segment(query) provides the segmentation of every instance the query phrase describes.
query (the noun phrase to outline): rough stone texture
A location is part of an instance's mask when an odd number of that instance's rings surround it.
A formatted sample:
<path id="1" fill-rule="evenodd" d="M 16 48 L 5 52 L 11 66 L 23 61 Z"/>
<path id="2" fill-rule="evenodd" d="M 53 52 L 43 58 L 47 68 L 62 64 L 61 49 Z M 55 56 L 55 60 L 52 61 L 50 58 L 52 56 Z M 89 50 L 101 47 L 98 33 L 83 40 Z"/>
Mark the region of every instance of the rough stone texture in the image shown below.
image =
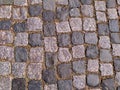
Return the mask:
<path id="1" fill-rule="evenodd" d="M 18 77 L 21 78 L 25 76 L 26 64 L 27 63 L 20 63 L 16 62 L 18 63 L 13 63 L 12 66 L 12 73 L 14 77 Z"/>
<path id="2" fill-rule="evenodd" d="M 88 5 L 92 3 L 94 1 L 92 0 L 81 0 L 82 4 Z"/>
<path id="3" fill-rule="evenodd" d="M 118 44 L 112 44 L 112 49 L 113 47 L 112 54 L 115 56 L 120 56 L 120 45 Z"/>
<path id="4" fill-rule="evenodd" d="M 63 64 L 58 65 L 58 74 L 60 77 L 61 78 L 69 78 L 73 75 L 71 75 L 72 73 L 72 69 L 71 64 L 68 63 L 68 64 L 63 63 Z"/>
<path id="5" fill-rule="evenodd" d="M 80 7 L 80 1 L 78 0 L 69 0 L 69 3 L 70 7 L 73 7 L 71 8 L 76 7 Z"/>
<path id="6" fill-rule="evenodd" d="M 26 87 L 25 83 L 27 81 L 23 78 L 16 78 L 12 80 L 12 90 L 25 90 L 25 85 Z"/>
<path id="7" fill-rule="evenodd" d="M 115 80 L 118 85 L 120 85 L 120 72 L 116 72 Z"/>
<path id="8" fill-rule="evenodd" d="M 108 11 L 108 18 L 111 19 L 117 19 L 118 18 L 117 11 L 117 10 L 113 8 L 114 9 L 110 9 L 106 10 Z"/>
<path id="9" fill-rule="evenodd" d="M 14 5 L 21 6 L 27 6 L 27 0 L 14 0 Z"/>
<path id="10" fill-rule="evenodd" d="M 116 5 L 116 1 L 114 0 L 107 0 L 107 2 L 106 3 L 108 8 L 114 8 Z"/>
<path id="11" fill-rule="evenodd" d="M 46 85 L 44 86 L 44 90 L 57 90 L 57 84 L 49 84 L 51 85 Z"/>
<path id="12" fill-rule="evenodd" d="M 57 43 L 56 37 L 45 37 L 44 39 L 45 47 L 45 51 L 48 52 L 56 52 L 58 48 Z"/>
<path id="13" fill-rule="evenodd" d="M 0 4 L 2 5 L 7 4 L 13 4 L 13 0 L 0 0 Z"/>
<path id="14" fill-rule="evenodd" d="M 85 57 L 85 49 L 83 45 L 79 45 L 72 47 L 72 50 L 73 58 L 81 58 Z"/>
<path id="15" fill-rule="evenodd" d="M 120 59 L 119 58 L 115 58 L 114 61 L 114 63 L 115 71 L 120 72 Z"/>
<path id="16" fill-rule="evenodd" d="M 47 22 L 51 22 L 54 21 L 55 15 L 53 11 L 44 11 L 42 16 L 43 20 L 43 21 Z"/>
<path id="17" fill-rule="evenodd" d="M 85 77 L 86 79 L 85 75 L 81 75 L 77 76 L 73 76 L 73 86 L 78 89 L 84 89 L 86 84 L 86 80 Z"/>
<path id="18" fill-rule="evenodd" d="M 57 3 L 57 4 L 64 5 L 68 5 L 68 0 L 58 0 Z"/>
<path id="19" fill-rule="evenodd" d="M 111 42 L 117 44 L 119 44 L 120 42 L 120 34 L 118 33 L 111 33 Z"/>
<path id="20" fill-rule="evenodd" d="M 73 70 L 75 73 L 84 74 L 86 70 L 85 61 L 81 60 L 77 61 L 75 61 L 71 64 L 73 64 Z"/>
<path id="21" fill-rule="evenodd" d="M 104 1 L 95 1 L 95 8 L 96 10 L 105 11 L 106 9 L 106 2 Z"/>
<path id="22" fill-rule="evenodd" d="M 106 76 L 113 75 L 113 66 L 110 64 L 100 64 L 100 68 L 101 74 L 102 76 Z"/>
<path id="23" fill-rule="evenodd" d="M 119 32 L 119 25 L 118 20 L 109 20 L 109 27 L 111 32 Z"/>
<path id="24" fill-rule="evenodd" d="M 68 48 L 59 48 L 58 54 L 58 58 L 60 62 L 67 62 L 71 61 L 72 57 L 72 56 Z"/>
<path id="25" fill-rule="evenodd" d="M 30 51 L 30 61 L 33 62 L 40 63 L 38 62 L 43 62 L 44 56 L 44 51 L 42 47 L 34 47 L 36 48 L 31 48 Z"/>
<path id="26" fill-rule="evenodd" d="M 47 83 L 50 84 L 55 84 L 56 82 L 55 69 L 45 69 L 47 70 L 43 70 L 42 75 L 43 80 Z"/>
<path id="27" fill-rule="evenodd" d="M 9 77 L 0 77 L 0 89 L 3 90 L 11 90 L 11 78 Z"/>
<path id="28" fill-rule="evenodd" d="M 70 16 L 80 16 L 80 10 L 77 8 L 72 8 L 70 11 Z"/>
<path id="29" fill-rule="evenodd" d="M 83 29 L 86 31 L 96 31 L 96 22 L 94 18 L 84 18 L 83 21 Z"/>
<path id="30" fill-rule="evenodd" d="M 47 10 L 53 10 L 54 12 L 56 5 L 55 4 L 55 0 L 43 0 L 43 8 Z"/>
<path id="31" fill-rule="evenodd" d="M 17 33 L 16 37 L 15 38 L 15 43 L 14 41 L 15 46 L 27 46 L 28 44 L 28 33 Z"/>
<path id="32" fill-rule="evenodd" d="M 0 62 L 0 75 L 9 75 L 11 72 L 11 66 L 10 62 Z"/>
<path id="33" fill-rule="evenodd" d="M 107 21 L 106 14 L 103 12 L 98 12 L 100 11 L 96 12 L 97 20 L 99 22 L 106 22 Z"/>
<path id="34" fill-rule="evenodd" d="M 27 72 L 28 78 L 33 79 L 41 79 L 42 75 L 41 76 L 42 70 L 42 64 L 40 63 L 32 63 L 28 65 Z"/>
<path id="35" fill-rule="evenodd" d="M 31 3 L 29 4 L 37 4 L 42 3 L 42 0 L 27 0 Z"/>
<path id="36" fill-rule="evenodd" d="M 9 30 L 11 26 L 11 20 L 1 20 L 0 23 L 0 29 L 3 30 Z"/>
<path id="37" fill-rule="evenodd" d="M 99 63 L 98 59 L 96 59 L 90 60 L 92 59 L 88 60 L 88 63 L 87 70 L 91 72 L 98 72 L 99 68 Z M 93 68 L 93 66 L 94 66 L 94 67 Z"/>

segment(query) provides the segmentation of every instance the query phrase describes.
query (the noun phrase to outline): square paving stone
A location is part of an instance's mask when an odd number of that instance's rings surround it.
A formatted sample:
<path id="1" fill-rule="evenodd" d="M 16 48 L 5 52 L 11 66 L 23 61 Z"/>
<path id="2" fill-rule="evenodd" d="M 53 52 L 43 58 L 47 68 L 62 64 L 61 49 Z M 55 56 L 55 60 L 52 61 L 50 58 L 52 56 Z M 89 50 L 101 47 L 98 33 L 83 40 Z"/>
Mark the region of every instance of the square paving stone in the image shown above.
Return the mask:
<path id="1" fill-rule="evenodd" d="M 120 34 L 118 33 L 111 33 L 111 42 L 117 44 L 119 44 L 120 42 Z"/>
<path id="2" fill-rule="evenodd" d="M 41 19 L 37 17 L 30 17 L 32 18 L 28 18 L 27 21 L 27 27 L 29 31 L 42 31 L 42 25 L 43 23 Z"/>
<path id="3" fill-rule="evenodd" d="M 0 62 L 0 75 L 9 75 L 11 72 L 11 66 L 10 62 Z"/>
<path id="4" fill-rule="evenodd" d="M 109 27 L 111 32 L 119 32 L 119 24 L 118 20 L 109 20 Z"/>
<path id="5" fill-rule="evenodd" d="M 57 54 L 55 53 L 45 53 L 45 63 L 47 68 L 54 67 L 54 65 L 56 65 L 58 61 Z"/>
<path id="6" fill-rule="evenodd" d="M 42 64 L 40 63 L 30 63 L 27 68 L 27 75 L 29 79 L 41 79 L 42 75 L 41 76 L 42 70 Z"/>
<path id="7" fill-rule="evenodd" d="M 43 20 L 43 21 L 48 22 L 53 22 L 55 18 L 55 15 L 53 11 L 44 11 L 42 16 Z"/>
<path id="8" fill-rule="evenodd" d="M 81 7 L 81 11 L 84 16 L 93 17 L 94 13 L 94 7 L 91 5 L 82 5 Z"/>
<path id="9" fill-rule="evenodd" d="M 5 18 L 10 19 L 12 14 L 11 15 L 12 7 L 12 6 L 3 5 L 5 6 L 1 6 L 0 9 L 0 18 Z"/>
<path id="10" fill-rule="evenodd" d="M 97 34 L 93 32 L 94 33 L 85 33 L 85 42 L 89 44 L 97 44 L 98 40 Z"/>
<path id="11" fill-rule="evenodd" d="M 99 77 L 99 75 L 95 74 L 88 74 L 87 77 L 87 82 L 88 86 L 94 87 L 98 86 L 100 82 Z"/>
<path id="12" fill-rule="evenodd" d="M 106 14 L 103 12 L 101 12 L 97 11 L 96 14 L 98 23 L 99 22 L 107 22 Z"/>
<path id="13" fill-rule="evenodd" d="M 105 11 L 106 9 L 106 2 L 104 1 L 95 1 L 95 8 L 96 10 Z"/>
<path id="14" fill-rule="evenodd" d="M 75 17 L 80 16 L 80 12 L 79 8 L 73 8 L 71 9 L 70 10 L 70 16 L 77 16 Z"/>
<path id="15" fill-rule="evenodd" d="M 56 7 L 55 0 L 43 0 L 43 8 L 46 10 L 56 11 L 55 10 Z"/>
<path id="16" fill-rule="evenodd" d="M 28 44 L 28 33 L 24 33 L 26 32 L 22 33 L 17 33 L 15 37 L 15 41 L 14 42 L 15 46 L 27 46 Z"/>
<path id="17" fill-rule="evenodd" d="M 114 61 L 114 65 L 115 71 L 120 72 L 120 59 L 119 58 L 115 58 Z"/>
<path id="18" fill-rule="evenodd" d="M 90 72 L 98 72 L 99 68 L 99 63 L 98 59 L 96 59 L 90 60 L 92 59 L 88 60 L 87 70 Z M 94 66 L 94 67 L 93 68 L 93 66 Z"/>
<path id="19" fill-rule="evenodd" d="M 113 56 L 120 56 L 120 45 L 118 44 L 112 44 L 112 48 L 113 48 L 112 52 Z"/>
<path id="20" fill-rule="evenodd" d="M 72 80 L 59 80 L 57 84 L 58 84 L 58 90 L 72 90 Z"/>
<path id="21" fill-rule="evenodd" d="M 72 56 L 68 48 L 59 48 L 58 54 L 58 58 L 60 62 L 68 62 L 72 60 Z"/>
<path id="22" fill-rule="evenodd" d="M 107 0 L 106 4 L 107 6 L 107 8 L 115 8 L 116 6 L 116 0 Z"/>
<path id="23" fill-rule="evenodd" d="M 120 72 L 116 72 L 115 79 L 117 85 L 120 85 Z"/>
<path id="24" fill-rule="evenodd" d="M 108 24 L 98 24 L 98 33 L 100 36 L 103 35 L 109 35 L 109 31 Z"/>
<path id="25" fill-rule="evenodd" d="M 64 64 L 59 64 L 57 70 L 58 68 L 58 74 L 60 77 L 61 78 L 70 78 L 72 75 L 72 67 L 70 63 L 67 64 L 63 63 Z"/>
<path id="26" fill-rule="evenodd" d="M 42 47 L 34 47 L 36 48 L 31 48 L 30 51 L 30 57 L 29 55 L 30 59 L 30 62 L 32 62 L 36 63 L 43 62 L 44 56 L 44 51 Z"/>
<path id="27" fill-rule="evenodd" d="M 118 18 L 117 11 L 115 8 L 111 8 L 106 10 L 109 12 L 107 12 L 109 20 L 110 19 L 117 19 Z"/>
<path id="28" fill-rule="evenodd" d="M 64 33 L 71 32 L 70 25 L 69 27 L 69 22 L 67 21 L 63 21 L 65 22 L 60 22 L 58 23 L 57 21 L 56 25 L 57 33 Z"/>
<path id="29" fill-rule="evenodd" d="M 84 34 L 80 32 L 73 32 L 72 35 L 72 44 L 75 45 L 83 44 L 84 42 L 84 38 L 83 40 Z"/>
<path id="30" fill-rule="evenodd" d="M 88 31 L 96 31 L 96 22 L 94 18 L 83 18 L 83 30 Z"/>
<path id="31" fill-rule="evenodd" d="M 72 67 L 73 65 L 73 70 L 75 73 L 84 74 L 86 70 L 86 64 L 85 66 L 86 62 L 82 60 L 78 60 L 80 61 L 75 61 L 71 64 L 73 64 Z"/>
<path id="32" fill-rule="evenodd" d="M 94 1 L 92 0 L 81 0 L 81 3 L 85 5 L 88 5 L 92 3 Z"/>
<path id="33" fill-rule="evenodd" d="M 16 78 L 12 80 L 12 89 L 10 90 L 25 90 L 25 85 L 26 87 L 25 82 L 27 81 L 23 78 Z"/>
<path id="34" fill-rule="evenodd" d="M 27 0 L 14 0 L 14 5 L 21 6 L 27 6 Z"/>
<path id="35" fill-rule="evenodd" d="M 20 78 L 25 77 L 26 65 L 26 63 L 20 63 L 16 62 L 18 63 L 13 63 L 12 66 L 12 73 L 14 77 L 19 77 Z"/>
<path id="36" fill-rule="evenodd" d="M 47 70 L 43 70 L 42 74 L 42 78 L 46 83 L 51 84 L 55 84 L 57 80 L 56 78 L 56 74 L 55 69 L 45 69 Z"/>
<path id="37" fill-rule="evenodd" d="M 13 19 L 19 20 L 23 20 L 27 19 L 27 12 L 28 12 L 26 7 L 21 7 L 19 8 L 18 6 L 17 8 L 13 8 Z"/>
<path id="38" fill-rule="evenodd" d="M 26 48 L 22 47 L 16 47 L 15 50 L 15 61 L 18 62 L 26 62 L 28 58 L 28 52 Z"/>
<path id="39" fill-rule="evenodd" d="M 69 6 L 72 8 L 76 7 L 80 7 L 80 1 L 78 0 L 69 0 Z"/>
<path id="40" fill-rule="evenodd" d="M 46 25 L 45 23 L 43 27 L 44 33 L 44 35 L 47 36 L 55 36 L 56 34 L 56 28 L 54 23 L 46 23 Z"/>
<path id="41" fill-rule="evenodd" d="M 105 62 L 112 62 L 112 56 L 110 50 L 101 49 L 100 52 L 100 61 Z"/>
<path id="42" fill-rule="evenodd" d="M 82 45 L 76 45 L 78 46 L 73 46 L 72 49 L 73 58 L 81 58 L 85 57 L 85 47 Z"/>
<path id="43" fill-rule="evenodd" d="M 44 88 L 44 90 L 59 90 L 57 88 L 57 84 L 48 84 L 50 85 L 45 85 Z"/>
<path id="44" fill-rule="evenodd" d="M 114 79 L 110 78 L 107 79 L 103 80 L 102 81 L 102 85 L 101 83 L 102 89 L 103 90 L 107 90 L 105 89 L 111 90 L 115 90 L 115 84 Z"/>
<path id="45" fill-rule="evenodd" d="M 110 64 L 108 64 L 104 63 L 106 64 L 101 64 L 100 67 L 101 75 L 104 76 L 108 76 L 113 75 L 113 66 Z"/>
<path id="46" fill-rule="evenodd" d="M 28 90 L 42 90 L 42 83 L 40 81 L 36 80 L 30 80 L 28 83 Z"/>
<path id="47" fill-rule="evenodd" d="M 100 36 L 99 42 L 99 46 L 102 48 L 107 48 L 108 50 L 111 46 L 110 44 L 110 40 L 109 36 Z"/>
<path id="48" fill-rule="evenodd" d="M 25 32 L 27 27 L 26 28 L 26 23 L 24 22 L 20 23 L 18 23 L 14 24 L 13 28 L 16 33 L 21 32 Z"/>
<path id="49" fill-rule="evenodd" d="M 86 83 L 86 79 L 85 75 L 81 75 L 77 76 L 73 76 L 73 85 L 76 89 L 80 89 L 80 90 L 85 88 Z"/>
<path id="50" fill-rule="evenodd" d="M 7 77 L 0 77 L 0 89 L 3 90 L 11 90 L 11 78 Z"/>
<path id="51" fill-rule="evenodd" d="M 44 39 L 45 47 L 45 51 L 48 52 L 56 52 L 58 50 L 57 41 L 56 37 L 45 37 Z"/>
<path id="52" fill-rule="evenodd" d="M 38 5 L 30 5 L 28 8 L 28 12 L 30 16 L 34 17 L 35 16 L 40 16 L 42 12 L 42 6 Z"/>
<path id="53" fill-rule="evenodd" d="M 97 58 L 98 56 L 99 51 L 98 53 L 98 47 L 93 45 L 91 45 L 87 47 L 86 50 L 86 56 L 89 58 Z"/>
<path id="54" fill-rule="evenodd" d="M 69 14 L 69 8 L 67 7 L 62 7 L 61 6 L 57 7 L 56 15 L 57 14 L 56 18 L 61 21 L 65 21 L 68 20 Z"/>
<path id="55" fill-rule="evenodd" d="M 59 46 L 66 46 L 70 45 L 71 41 L 70 43 L 70 34 L 58 34 L 58 42 Z"/>
<path id="56" fill-rule="evenodd" d="M 1 20 L 0 23 L 0 29 L 3 30 L 9 30 L 10 29 L 12 24 L 11 21 L 12 20 Z"/>
<path id="57" fill-rule="evenodd" d="M 58 0 L 57 3 L 57 4 L 64 5 L 68 5 L 68 0 Z"/>
<path id="58" fill-rule="evenodd" d="M 35 33 L 29 34 L 28 40 L 29 38 L 28 42 L 30 46 L 34 47 L 39 46 L 43 46 L 44 43 L 43 36 L 42 34 Z"/>

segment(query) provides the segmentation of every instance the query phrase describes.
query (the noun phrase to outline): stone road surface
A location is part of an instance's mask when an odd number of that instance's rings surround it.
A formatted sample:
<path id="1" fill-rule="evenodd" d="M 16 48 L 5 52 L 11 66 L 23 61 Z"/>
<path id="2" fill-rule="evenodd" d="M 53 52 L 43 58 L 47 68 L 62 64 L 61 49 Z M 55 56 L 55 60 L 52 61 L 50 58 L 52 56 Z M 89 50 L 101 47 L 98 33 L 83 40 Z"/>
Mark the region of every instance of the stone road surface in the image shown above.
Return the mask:
<path id="1" fill-rule="evenodd" d="M 120 24 L 119 20 L 120 16 L 120 0 L 0 0 L 0 90 L 120 90 Z"/>

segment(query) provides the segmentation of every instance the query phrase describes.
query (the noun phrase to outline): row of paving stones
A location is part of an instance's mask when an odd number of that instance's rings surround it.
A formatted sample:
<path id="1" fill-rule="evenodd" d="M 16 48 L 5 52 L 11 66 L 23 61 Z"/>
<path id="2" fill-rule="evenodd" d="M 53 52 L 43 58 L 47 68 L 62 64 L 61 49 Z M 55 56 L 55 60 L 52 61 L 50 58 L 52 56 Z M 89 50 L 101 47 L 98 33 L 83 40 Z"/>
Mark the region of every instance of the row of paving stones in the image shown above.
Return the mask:
<path id="1" fill-rule="evenodd" d="M 62 90 L 120 90 L 120 41 L 119 28 L 120 4 L 120 0 L 60 0 L 54 1 L 56 0 L 0 0 L 0 62 L 0 90 Z"/>

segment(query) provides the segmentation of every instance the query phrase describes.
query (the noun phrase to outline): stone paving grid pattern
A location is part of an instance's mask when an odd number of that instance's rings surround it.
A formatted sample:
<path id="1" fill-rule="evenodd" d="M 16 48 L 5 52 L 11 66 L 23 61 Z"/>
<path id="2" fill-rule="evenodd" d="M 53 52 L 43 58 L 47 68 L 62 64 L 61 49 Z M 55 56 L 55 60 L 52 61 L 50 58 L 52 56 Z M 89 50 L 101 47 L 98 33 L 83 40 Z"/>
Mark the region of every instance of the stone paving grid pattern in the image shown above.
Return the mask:
<path id="1" fill-rule="evenodd" d="M 120 28 L 119 24 L 120 10 L 120 0 L 0 0 L 0 90 L 120 90 Z"/>

